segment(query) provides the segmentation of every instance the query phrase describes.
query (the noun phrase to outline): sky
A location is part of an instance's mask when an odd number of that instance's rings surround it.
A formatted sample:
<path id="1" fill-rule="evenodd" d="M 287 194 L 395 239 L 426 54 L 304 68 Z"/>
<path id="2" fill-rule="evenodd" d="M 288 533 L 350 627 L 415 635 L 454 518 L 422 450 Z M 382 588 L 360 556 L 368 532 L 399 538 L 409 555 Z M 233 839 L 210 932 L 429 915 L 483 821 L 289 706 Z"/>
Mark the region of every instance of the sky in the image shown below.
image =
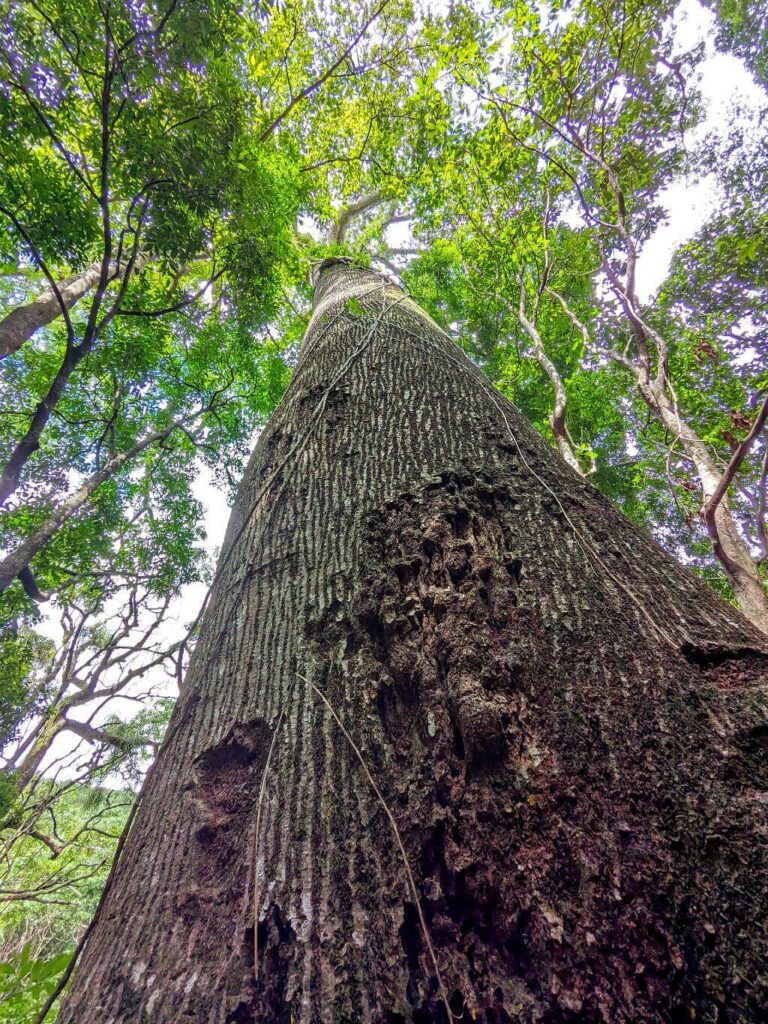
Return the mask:
<path id="1" fill-rule="evenodd" d="M 735 112 L 737 105 L 744 109 L 743 117 L 749 120 L 768 107 L 768 97 L 745 68 L 741 60 L 731 55 L 716 52 L 714 45 L 716 30 L 715 14 L 695 0 L 681 0 L 675 19 L 677 44 L 682 51 L 704 41 L 706 57 L 702 63 L 697 83 L 702 95 L 706 113 L 702 122 L 689 136 L 690 144 L 703 139 L 709 132 L 737 119 Z M 638 263 L 637 290 L 641 301 L 648 301 L 666 277 L 672 255 L 677 248 L 695 235 L 717 203 L 716 190 L 712 178 L 696 181 L 682 177 L 669 186 L 663 196 L 668 218 L 647 242 Z"/>
<path id="2" fill-rule="evenodd" d="M 698 85 L 703 97 L 705 113 L 703 121 L 688 137 L 691 146 L 713 130 L 735 120 L 737 105 L 748 121 L 768 106 L 768 96 L 754 81 L 738 58 L 715 52 L 716 27 L 713 13 L 694 0 L 682 0 L 675 15 L 675 33 L 681 51 L 703 41 L 706 55 L 700 69 Z M 717 203 L 717 191 L 712 177 L 701 180 L 682 178 L 669 185 L 662 198 L 668 215 L 646 244 L 638 262 L 637 291 L 642 301 L 648 301 L 665 278 L 675 249 L 692 237 L 704 223 Z M 204 508 L 204 524 L 209 552 L 214 556 L 221 547 L 230 511 L 224 492 L 214 484 L 209 470 L 201 469 L 193 491 Z M 194 619 L 204 599 L 206 588 L 202 583 L 188 586 L 173 606 L 172 621 L 168 625 L 169 636 Z M 61 734 L 48 758 L 49 763 L 70 753 L 75 741 L 69 734 Z M 129 718 L 137 709 L 135 704 L 120 700 L 112 703 L 105 713 L 116 713 Z M 408 228 L 400 225 L 400 234 L 390 242 L 401 247 L 409 244 Z M 59 633 L 57 621 L 52 615 L 46 631 L 55 638 Z M 172 693 L 171 686 L 161 679 L 166 692 Z"/>

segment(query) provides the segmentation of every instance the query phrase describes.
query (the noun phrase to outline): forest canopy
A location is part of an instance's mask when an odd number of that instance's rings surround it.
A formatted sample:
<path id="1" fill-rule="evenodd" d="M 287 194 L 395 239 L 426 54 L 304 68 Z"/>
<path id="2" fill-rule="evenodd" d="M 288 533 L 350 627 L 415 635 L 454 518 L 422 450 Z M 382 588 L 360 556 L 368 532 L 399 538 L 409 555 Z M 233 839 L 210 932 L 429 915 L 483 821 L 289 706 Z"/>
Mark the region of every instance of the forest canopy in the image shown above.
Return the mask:
<path id="1" fill-rule="evenodd" d="M 4 761 L 0 789 L 0 1021 L 25 1021 L 43 1005 L 99 898 L 132 798 L 161 739 L 191 652 L 223 532 L 206 535 L 206 503 L 232 499 L 256 437 L 289 385 L 311 308 L 310 270 L 326 256 L 378 269 L 402 285 L 571 466 L 763 630 L 768 630 L 768 100 L 767 13 L 754 1 L 500 0 L 467 3 L 177 0 L 5 0 L 0 44 L 0 708 Z"/>

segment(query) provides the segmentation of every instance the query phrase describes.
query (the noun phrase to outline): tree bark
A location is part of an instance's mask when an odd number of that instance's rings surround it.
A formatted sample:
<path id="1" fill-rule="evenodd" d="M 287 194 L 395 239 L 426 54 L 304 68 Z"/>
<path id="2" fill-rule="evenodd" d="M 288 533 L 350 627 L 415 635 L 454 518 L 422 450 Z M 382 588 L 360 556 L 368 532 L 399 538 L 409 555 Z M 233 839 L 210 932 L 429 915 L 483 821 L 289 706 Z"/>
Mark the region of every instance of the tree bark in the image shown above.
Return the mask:
<path id="1" fill-rule="evenodd" d="M 732 587 L 735 600 L 741 612 L 758 628 L 768 634 L 768 594 L 761 579 L 759 566 L 739 530 L 730 508 L 726 493 L 718 502 L 711 520 L 706 524 L 716 557 L 722 566 Z M 686 455 L 693 465 L 702 487 L 702 503 L 704 508 L 718 489 L 723 473 L 714 463 L 706 445 L 695 432 L 677 413 L 660 389 L 640 380 L 637 386 L 646 403 L 672 435 L 678 439 Z"/>
<path id="2" fill-rule="evenodd" d="M 0 321 L 0 360 L 13 354 L 42 327 L 51 323 L 62 314 L 61 304 L 53 289 L 48 289 L 30 303 L 14 308 Z M 68 311 L 89 291 L 99 282 L 101 271 L 101 260 L 91 264 L 82 274 L 71 277 L 58 284 L 60 296 Z M 112 271 L 110 279 L 116 277 L 116 271 Z"/>
<path id="3" fill-rule="evenodd" d="M 85 479 L 81 485 L 58 504 L 46 520 L 15 549 L 0 560 L 0 594 L 27 568 L 37 553 L 46 546 L 68 520 L 87 504 L 98 488 L 138 455 L 154 444 L 163 441 L 185 424 L 201 415 L 203 410 L 199 410 L 174 420 L 168 426 L 145 436 L 128 449 L 108 460 L 103 467 Z"/>
<path id="4" fill-rule="evenodd" d="M 61 1024 L 288 1023 L 447 1021 L 446 999 L 456 1020 L 492 1022 L 757 1022 L 767 1006 L 768 839 L 766 765 L 768 647 L 760 632 L 649 539 L 565 463 L 414 303 L 374 273 L 329 260 L 317 272 L 315 307 L 293 382 L 255 449 L 241 486 L 195 655 L 166 740 L 59 1018 Z"/>

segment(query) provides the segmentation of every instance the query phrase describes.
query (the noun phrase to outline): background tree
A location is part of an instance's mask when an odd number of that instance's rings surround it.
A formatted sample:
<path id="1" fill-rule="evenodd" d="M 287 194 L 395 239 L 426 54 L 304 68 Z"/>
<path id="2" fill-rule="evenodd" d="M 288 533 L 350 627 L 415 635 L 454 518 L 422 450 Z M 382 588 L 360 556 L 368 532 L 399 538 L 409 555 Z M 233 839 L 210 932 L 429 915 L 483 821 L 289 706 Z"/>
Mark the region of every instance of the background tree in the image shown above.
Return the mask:
<path id="1" fill-rule="evenodd" d="M 569 141 L 568 122 L 605 153 L 629 204 L 630 239 L 640 254 L 663 217 L 664 186 L 690 167 L 719 180 L 717 215 L 682 252 L 655 298 L 636 307 L 669 348 L 668 385 L 721 475 L 739 538 L 757 565 L 765 549 L 765 442 L 759 428 L 763 206 L 760 124 L 751 139 L 735 130 L 692 151 L 689 129 L 700 115 L 693 80 L 700 54 L 678 54 L 668 5 L 617 10 L 569 4 L 550 13 L 520 3 L 478 12 L 458 4 L 439 16 L 391 2 L 351 12 L 343 5 L 284 4 L 257 9 L 99 6 L 87 36 L 72 10 L 18 3 L 3 42 L 6 61 L 0 113 L 14 129 L 3 158 L 17 189 L 4 196 L 10 215 L 0 291 L 9 300 L 4 339 L 20 325 L 40 325 L 1 367 L 10 396 L 0 423 L 9 456 L 18 448 L 72 348 L 81 346 L 97 302 L 95 341 L 67 377 L 21 470 L 2 522 L 7 576 L 22 575 L 2 596 L 2 650 L 11 684 L 2 695 L 4 720 L 19 742 L 36 732 L 48 713 L 57 723 L 71 718 L 41 685 L 52 644 L 34 628 L 47 597 L 73 621 L 83 609 L 114 617 L 128 581 L 151 582 L 141 629 L 157 614 L 156 636 L 171 628 L 163 597 L 207 576 L 196 481 L 201 467 L 231 494 L 256 434 L 297 367 L 299 344 L 311 314 L 305 269 L 321 255 L 349 255 L 401 277 L 415 298 L 578 470 L 728 594 L 732 593 L 702 528 L 700 488 L 679 443 L 647 405 L 628 362 L 637 338 L 601 264 L 626 274 L 614 192 L 604 170 Z M 9 888 L 28 893 L 56 861 L 44 826 L 12 844 Z M 104 209 L 74 172 L 98 184 L 106 122 L 110 153 L 110 235 L 136 254 L 132 264 L 105 259 Z M 47 968 L 23 958 L 23 937 L 48 960 L 57 950 L 38 944 L 19 898 L 8 979 L 43 971 L 35 1000 L 49 994 Z M 116 720 L 79 749 L 84 765 L 114 763 L 133 748 L 106 741 L 133 732 Z M 71 948 L 82 916 L 67 930 L 62 913 L 59 949 Z M 26 799 L 10 774 L 5 792 L 18 811 Z M 72 304 L 49 301 L 60 283 L 77 293 Z M 67 856 L 86 865 L 88 844 L 70 844 Z M 105 123 L 99 97 L 108 81 L 112 115 Z M 109 774 L 93 778 L 94 787 L 125 786 Z M 29 781 L 33 792 L 48 792 L 37 768 Z M 96 709 L 87 699 L 74 714 L 80 722 Z M 174 184 L 142 186 L 168 172 Z M 331 223 L 330 245 L 316 241 Z M 359 216 L 335 221 L 339 208 Z M 82 805 L 72 788 L 73 815 Z"/>
<path id="2" fill-rule="evenodd" d="M 523 2 L 503 7 L 497 32 L 514 27 L 516 42 L 511 56 L 498 57 L 498 45 L 457 57 L 449 39 L 445 46 L 444 74 L 453 78 L 455 99 L 442 87 L 450 130 L 436 179 L 428 172 L 414 182 L 421 199 L 421 231 L 428 240 L 458 229 L 462 252 L 484 267 L 485 292 L 500 292 L 500 301 L 514 307 L 531 355 L 544 369 L 554 396 L 550 417 L 554 437 L 573 465 L 577 460 L 563 414 L 568 395 L 561 376 L 569 358 L 556 343 L 557 329 L 542 333 L 531 320 L 531 310 L 570 331 L 577 364 L 597 371 L 596 396 L 603 385 L 606 360 L 620 371 L 609 376 L 624 394 L 625 449 L 615 461 L 626 465 L 636 448 L 646 449 L 645 468 L 655 463 L 654 477 L 671 483 L 674 506 L 662 518 L 654 492 L 641 505 L 655 514 L 658 534 L 677 550 L 682 537 L 694 557 L 701 555 L 700 533 L 706 534 L 740 608 L 763 629 L 768 619 L 761 537 L 765 529 L 759 504 L 765 443 L 762 431 L 768 407 L 760 365 L 747 366 L 744 357 L 749 340 L 731 348 L 704 390 L 699 385 L 704 339 L 696 332 L 695 315 L 672 317 L 666 303 L 640 301 L 637 285 L 638 262 L 644 246 L 665 215 L 660 200 L 666 185 L 689 164 L 684 133 L 697 115 L 696 97 L 687 80 L 698 54 L 677 54 L 667 21 L 670 8 L 628 5 L 619 12 L 586 3 L 547 20 Z M 747 281 L 736 278 L 723 261 L 719 276 L 732 299 L 720 315 L 723 329 L 734 329 L 760 302 Z M 649 412 L 655 426 L 639 427 Z M 742 312 L 733 304 L 739 293 Z"/>

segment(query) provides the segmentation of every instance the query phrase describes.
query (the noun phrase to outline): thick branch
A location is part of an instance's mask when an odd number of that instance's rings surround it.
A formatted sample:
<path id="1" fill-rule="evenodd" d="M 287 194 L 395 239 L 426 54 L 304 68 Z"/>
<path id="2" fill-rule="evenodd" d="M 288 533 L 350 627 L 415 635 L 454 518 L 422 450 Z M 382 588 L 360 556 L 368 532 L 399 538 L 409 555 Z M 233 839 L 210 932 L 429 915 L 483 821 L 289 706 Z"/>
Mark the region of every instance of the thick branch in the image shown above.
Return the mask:
<path id="1" fill-rule="evenodd" d="M 717 536 L 717 528 L 715 522 L 715 514 L 727 491 L 733 479 L 758 436 L 768 420 L 768 393 L 762 403 L 749 432 L 733 454 L 731 459 L 709 500 L 705 502 L 701 510 L 701 515 L 714 541 Z"/>
<path id="2" fill-rule="evenodd" d="M 328 241 L 329 245 L 342 245 L 354 219 L 385 201 L 379 189 L 369 194 L 364 196 L 338 211 L 336 219 L 329 232 Z"/>
<path id="3" fill-rule="evenodd" d="M 127 284 L 134 270 L 142 266 L 146 257 L 138 251 L 139 235 L 137 230 L 136 245 L 123 270 L 117 275 L 120 280 L 120 291 L 108 313 L 94 327 L 94 310 L 100 302 L 107 284 L 101 285 L 104 278 L 104 265 L 102 261 L 96 294 L 83 339 L 78 346 L 69 344 L 61 364 L 46 394 L 37 405 L 28 428 L 11 453 L 0 477 L 0 505 L 4 504 L 17 488 L 24 466 L 40 445 L 40 439 L 53 411 L 56 407 L 70 377 L 81 361 L 91 350 L 98 339 L 100 333 L 118 311 L 126 290 Z"/>
<path id="4" fill-rule="evenodd" d="M 14 353 L 41 328 L 49 324 L 60 316 L 64 310 L 69 310 L 89 291 L 98 283 L 101 272 L 101 261 L 95 261 L 83 273 L 68 278 L 60 282 L 57 287 L 58 294 L 52 289 L 45 291 L 30 303 L 12 309 L 0 322 L 0 360 Z M 110 267 L 109 280 L 113 280 L 119 274 L 117 269 L 113 263 Z"/>
<path id="5" fill-rule="evenodd" d="M 641 372 L 639 367 L 626 356 L 612 349 L 607 349 L 596 344 L 591 337 L 585 324 L 578 318 L 562 295 L 548 285 L 544 288 L 546 293 L 558 300 L 565 313 L 572 323 L 580 332 L 584 341 L 585 349 L 591 354 L 598 355 L 618 363 L 630 371 L 638 379 Z"/>
<path id="6" fill-rule="evenodd" d="M 32 559 L 76 512 L 84 506 L 98 487 L 117 472 L 124 465 L 151 445 L 166 438 L 185 423 L 199 416 L 203 410 L 198 410 L 169 424 L 166 428 L 149 434 L 124 452 L 109 460 L 102 469 L 92 475 L 75 491 L 62 501 L 50 517 L 31 535 L 0 563 L 0 593 L 29 565 Z"/>

